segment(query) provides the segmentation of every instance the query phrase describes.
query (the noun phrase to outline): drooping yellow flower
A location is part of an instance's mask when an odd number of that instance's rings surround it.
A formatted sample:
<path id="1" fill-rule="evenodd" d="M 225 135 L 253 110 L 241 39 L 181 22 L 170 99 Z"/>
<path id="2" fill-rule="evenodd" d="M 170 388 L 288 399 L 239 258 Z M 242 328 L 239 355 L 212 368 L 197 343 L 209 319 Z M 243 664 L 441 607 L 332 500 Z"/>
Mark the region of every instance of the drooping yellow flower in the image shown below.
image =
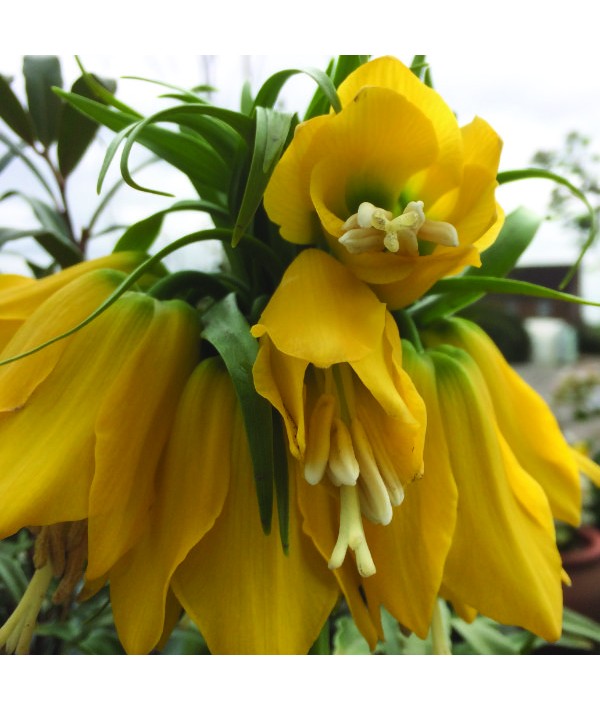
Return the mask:
<path id="1" fill-rule="evenodd" d="M 474 323 L 462 318 L 453 318 L 445 321 L 435 329 L 423 334 L 424 342 L 430 344 L 448 343 L 463 349 L 475 360 L 489 391 L 500 430 L 521 465 L 543 488 L 548 498 L 554 517 L 575 526 L 579 525 L 581 509 L 581 495 L 579 473 L 579 457 L 566 441 L 552 412 L 541 396 L 523 380 L 507 362 L 492 340 Z"/>
<path id="2" fill-rule="evenodd" d="M 442 345 L 419 354 L 407 343 L 404 348 L 406 368 L 425 401 L 428 413 L 428 427 L 424 454 L 426 474 L 422 484 L 433 491 L 455 490 L 455 523 L 445 564 L 440 594 L 451 602 L 460 614 L 471 620 L 477 611 L 501 623 L 520 626 L 550 641 L 555 641 L 561 635 L 562 613 L 562 566 L 555 540 L 554 523 L 548 493 L 519 459 L 522 449 L 503 425 L 503 415 L 497 408 L 484 373 L 470 354 L 460 348 Z"/>
<path id="3" fill-rule="evenodd" d="M 385 603 L 424 635 L 427 631 L 442 574 L 446 544 L 435 534 L 420 557 L 410 543 L 424 528 L 416 523 L 419 508 L 407 503 L 418 484 L 406 486 L 422 474 L 422 452 L 426 418 L 423 403 L 402 367 L 401 346 L 397 326 L 383 304 L 350 271 L 322 251 L 306 250 L 291 264 L 252 333 L 260 339 L 260 350 L 254 368 L 255 387 L 280 413 L 285 422 L 290 450 L 304 471 L 298 486 L 298 499 L 305 529 L 333 570 L 361 631 L 372 643 L 379 630 L 379 603 Z M 405 537 L 396 545 L 390 542 L 394 530 Z M 368 614 L 360 596 L 367 590 Z M 346 560 L 348 549 L 353 550 L 355 561 Z"/>
<path id="4" fill-rule="evenodd" d="M 36 279 L 24 276 L 9 274 L 0 274 L 0 349 L 5 346 L 25 320 L 50 296 L 64 286 L 83 274 L 101 269 L 113 269 L 128 273 L 132 271 L 148 257 L 142 253 L 136 252 L 116 252 L 109 255 L 92 260 L 82 262 L 41 279 Z"/>
<path id="5" fill-rule="evenodd" d="M 118 633 L 128 653 L 146 653 L 155 647 L 161 637 L 170 604 L 184 608 L 199 627 L 213 654 L 305 654 L 317 637 L 337 599 L 338 585 L 311 541 L 302 531 L 294 478 L 290 482 L 289 554 L 282 551 L 276 516 L 273 531 L 267 537 L 261 528 L 247 438 L 231 380 L 219 358 L 204 359 L 189 379 L 182 397 L 157 482 L 157 492 L 149 526 L 137 545 L 117 564 L 110 574 L 111 598 Z"/>
<path id="6" fill-rule="evenodd" d="M 168 436 L 179 395 L 198 358 L 199 328 L 195 311 L 182 301 L 159 302 L 141 292 L 128 292 L 86 327 L 40 351 L 0 368 L 0 539 L 9 536 L 24 527 L 42 527 L 54 530 L 50 540 L 62 540 L 55 527 L 74 522 L 83 522 L 71 536 L 78 536 L 78 547 L 88 545 L 80 564 L 87 558 L 87 576 L 101 580 L 142 535 L 154 494 L 154 476 Z M 44 301 L 28 318 L 0 354 L 0 360 L 22 353 L 77 325 L 100 305 L 126 277 L 122 272 L 95 270 L 76 278 Z"/>
<path id="7" fill-rule="evenodd" d="M 270 219 L 280 226 L 281 236 L 294 243 L 311 244 L 326 239 L 332 252 L 393 309 L 405 306 L 424 294 L 436 281 L 469 265 L 480 266 L 480 253 L 494 241 L 503 223 L 503 214 L 495 199 L 496 177 L 502 141 L 480 117 L 461 128 L 450 108 L 436 92 L 422 83 L 399 60 L 385 56 L 362 65 L 341 84 L 338 91 L 343 108 L 340 113 L 315 117 L 299 125 L 289 146 L 276 167 L 263 199 Z"/>

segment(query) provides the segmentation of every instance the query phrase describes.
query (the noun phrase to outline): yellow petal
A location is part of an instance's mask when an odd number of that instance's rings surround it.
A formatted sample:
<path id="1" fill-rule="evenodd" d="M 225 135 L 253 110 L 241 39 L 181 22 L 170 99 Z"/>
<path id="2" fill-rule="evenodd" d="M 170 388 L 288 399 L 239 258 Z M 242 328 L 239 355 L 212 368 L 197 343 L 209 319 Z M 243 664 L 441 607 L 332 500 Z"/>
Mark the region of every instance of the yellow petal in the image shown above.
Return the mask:
<path id="1" fill-rule="evenodd" d="M 0 355 L 0 360 L 21 354 L 71 329 L 90 315 L 120 284 L 124 277 L 123 273 L 106 270 L 101 270 L 82 276 L 58 291 L 41 305 L 6 346 Z M 4 366 L 0 367 L 0 412 L 8 412 L 15 411 L 23 407 L 34 390 L 52 371 L 64 350 L 73 339 L 62 340 L 32 355 Z"/>
<path id="2" fill-rule="evenodd" d="M 282 417 L 286 428 L 291 454 L 298 459 L 303 456 L 306 445 L 306 427 L 304 407 L 304 383 L 305 373 L 308 365 L 307 361 L 283 355 L 274 347 L 266 334 L 261 338 L 259 350 L 253 369 L 254 384 L 257 392 L 268 400 L 278 411 Z"/>
<path id="3" fill-rule="evenodd" d="M 38 280 L 24 277 L 4 276 L 0 280 L 0 319 L 17 319 L 24 320 L 41 304 L 54 293 L 82 275 L 102 269 L 113 269 L 128 273 L 141 264 L 147 256 L 142 253 L 128 252 L 118 252 L 96 259 L 85 261 Z"/>
<path id="4" fill-rule="evenodd" d="M 188 614 L 197 624 L 213 654 L 305 654 L 316 639 L 338 597 L 338 589 L 334 578 L 308 538 L 302 532 L 296 504 L 295 478 L 290 476 L 290 549 L 287 557 L 282 551 L 276 515 L 271 534 L 265 537 L 260 524 L 251 462 L 241 416 L 238 411 L 233 426 L 231 449 L 232 458 L 231 483 L 223 511 L 211 531 L 198 543 L 175 573 L 172 585 L 175 593 Z"/>
<path id="5" fill-rule="evenodd" d="M 304 250 L 294 261 L 286 271 L 279 286 L 264 310 L 257 325 L 252 328 L 252 334 L 257 337 L 267 334 L 277 349 L 286 354 L 324 368 L 336 363 L 358 360 L 368 354 L 381 339 L 385 324 L 385 308 L 365 285 L 360 283 L 349 271 L 324 252 L 313 250 Z"/>
<path id="6" fill-rule="evenodd" d="M 89 492 L 94 469 L 94 423 L 107 387 L 113 382 L 129 352 L 135 349 L 147 326 L 150 313 L 124 296 L 120 301 L 90 324 L 67 340 L 64 350 L 51 373 L 30 395 L 24 407 L 0 417 L 0 498 L 4 503 L 0 511 L 0 537 L 6 537 L 23 526 L 42 525 L 87 518 Z M 124 423 L 113 410 L 112 419 L 122 428 Z"/>
<path id="7" fill-rule="evenodd" d="M 478 326 L 464 319 L 452 319 L 439 334 L 430 333 L 424 337 L 431 342 L 447 342 L 466 350 L 476 361 L 490 393 L 500 430 L 520 464 L 544 489 L 554 516 L 576 526 L 579 522 L 581 506 L 579 471 L 572 455 L 572 450 L 564 439 L 557 422 L 546 402 L 511 368 L 491 339 Z"/>
<path id="8" fill-rule="evenodd" d="M 319 116 L 297 125 L 293 140 L 276 166 L 264 195 L 264 205 L 272 221 L 281 226 L 281 234 L 284 239 L 297 244 L 310 244 L 318 241 L 322 229 L 315 217 L 309 191 L 310 177 L 318 148 L 313 141 L 320 130 L 328 121 L 328 116 Z"/>
<path id="9" fill-rule="evenodd" d="M 202 362 L 190 377 L 181 398 L 164 460 L 160 470 L 150 523 L 142 539 L 117 565 L 111 573 L 111 602 L 119 637 L 127 652 L 135 654 L 147 653 L 157 645 L 165 622 L 165 609 L 170 580 L 175 570 L 193 547 L 211 528 L 221 512 L 229 486 L 230 460 L 224 454 L 230 446 L 231 424 L 237 403 L 231 380 L 219 359 L 211 358 Z"/>
<path id="10" fill-rule="evenodd" d="M 409 343 L 404 346 L 405 366 L 417 389 L 425 401 L 427 412 L 427 431 L 424 456 L 424 476 L 405 487 L 405 498 L 402 504 L 395 508 L 391 524 L 385 527 L 366 524 L 365 529 L 377 570 L 377 574 L 363 581 L 368 600 L 377 605 L 382 604 L 402 624 L 423 638 L 427 635 L 442 579 L 446 557 L 451 544 L 456 518 L 457 490 L 449 463 L 448 451 L 438 404 L 433 367 L 427 356 L 417 355 Z"/>
<path id="11" fill-rule="evenodd" d="M 159 302 L 142 294 L 130 294 L 117 302 L 112 309 L 133 299 L 154 311 L 145 334 L 134 347 L 126 363 L 105 393 L 95 424 L 95 473 L 90 493 L 88 534 L 89 538 L 88 573 L 91 578 L 100 577 L 138 540 L 147 521 L 148 511 L 154 495 L 154 484 L 156 469 L 165 444 L 182 390 L 197 361 L 199 329 L 195 310 L 182 301 Z"/>
<path id="12" fill-rule="evenodd" d="M 437 389 L 446 438 L 453 445 L 449 448 L 450 462 L 459 493 L 457 522 L 444 574 L 444 584 L 451 594 L 450 600 L 455 598 L 501 623 L 521 626 L 548 640 L 555 640 L 560 636 L 562 617 L 561 562 L 554 539 L 554 525 L 549 505 L 542 489 L 519 465 L 498 429 L 483 380 L 474 363 L 462 350 L 433 351 L 432 357 L 436 369 Z"/>

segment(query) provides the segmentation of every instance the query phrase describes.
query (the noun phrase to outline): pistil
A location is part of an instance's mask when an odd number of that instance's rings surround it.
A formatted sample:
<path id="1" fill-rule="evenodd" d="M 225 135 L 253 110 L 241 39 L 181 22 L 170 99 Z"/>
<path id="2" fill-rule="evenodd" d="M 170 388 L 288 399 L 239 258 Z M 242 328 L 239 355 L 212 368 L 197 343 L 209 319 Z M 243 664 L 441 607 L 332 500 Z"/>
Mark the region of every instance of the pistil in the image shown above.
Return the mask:
<path id="1" fill-rule="evenodd" d="M 355 552 L 356 563 L 359 573 L 363 577 L 368 577 L 375 574 L 376 570 L 366 539 L 362 522 L 358 493 L 355 486 L 341 486 L 340 491 L 340 524 L 338 538 L 328 564 L 330 569 L 337 569 L 343 564 L 348 548 Z"/>

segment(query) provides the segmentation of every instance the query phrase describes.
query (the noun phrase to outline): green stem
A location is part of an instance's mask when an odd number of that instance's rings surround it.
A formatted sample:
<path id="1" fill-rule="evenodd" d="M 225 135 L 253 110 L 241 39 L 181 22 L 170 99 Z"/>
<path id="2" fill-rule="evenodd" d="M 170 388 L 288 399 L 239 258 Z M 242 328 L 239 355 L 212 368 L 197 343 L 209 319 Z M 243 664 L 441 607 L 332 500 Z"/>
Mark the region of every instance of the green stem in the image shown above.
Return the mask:
<path id="1" fill-rule="evenodd" d="M 410 341 L 415 348 L 416 352 L 422 355 L 425 351 L 416 325 L 412 317 L 405 310 L 393 311 L 393 315 L 399 328 L 402 338 Z"/>

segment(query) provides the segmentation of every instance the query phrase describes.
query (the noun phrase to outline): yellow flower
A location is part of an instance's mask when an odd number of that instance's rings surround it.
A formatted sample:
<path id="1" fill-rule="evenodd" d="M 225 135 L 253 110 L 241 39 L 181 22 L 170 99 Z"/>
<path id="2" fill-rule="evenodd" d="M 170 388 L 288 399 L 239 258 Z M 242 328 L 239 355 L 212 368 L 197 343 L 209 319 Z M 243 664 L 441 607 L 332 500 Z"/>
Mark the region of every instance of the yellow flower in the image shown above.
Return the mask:
<path id="1" fill-rule="evenodd" d="M 543 488 L 549 501 L 554 517 L 575 526 L 579 524 L 581 509 L 581 496 L 579 472 L 579 458 L 574 450 L 566 441 L 553 414 L 543 398 L 520 377 L 508 363 L 490 338 L 475 324 L 463 318 L 453 318 L 444 322 L 436 329 L 423 334 L 424 342 L 428 344 L 448 343 L 464 350 L 475 360 L 487 386 L 501 432 L 521 465 Z"/>
<path id="2" fill-rule="evenodd" d="M 276 168 L 265 193 L 264 204 L 270 219 L 280 226 L 282 237 L 297 244 L 312 244 L 326 238 L 331 251 L 393 309 L 407 305 L 425 293 L 440 278 L 461 271 L 466 265 L 480 266 L 480 253 L 494 241 L 503 223 L 503 214 L 494 197 L 501 142 L 495 132 L 479 117 L 460 129 L 453 113 L 437 93 L 420 82 L 407 67 L 394 58 L 385 57 L 363 64 L 342 83 L 338 91 L 343 108 L 339 114 L 321 115 L 299 125 L 293 139 Z"/>
<path id="3" fill-rule="evenodd" d="M 274 405 L 285 422 L 290 452 L 300 464 L 304 475 L 297 484 L 299 505 L 307 532 L 335 574 L 363 634 L 373 643 L 379 633 L 377 604 L 366 609 L 360 593 L 371 588 L 380 598 L 388 596 L 413 611 L 421 631 L 427 631 L 444 560 L 432 550 L 433 563 L 421 563 L 406 539 L 399 545 L 386 547 L 394 522 L 410 536 L 411 508 L 405 516 L 404 488 L 422 473 L 422 455 L 426 410 L 402 366 L 401 346 L 397 326 L 383 304 L 352 273 L 327 254 L 316 250 L 304 250 L 291 265 L 252 333 L 260 339 L 260 350 L 253 370 L 256 389 Z M 388 586 L 399 568 L 412 580 L 397 593 Z M 354 552 L 355 564 L 347 554 L 348 548 Z M 422 592 L 418 583 L 426 581 Z"/>
<path id="4" fill-rule="evenodd" d="M 70 282 L 83 274 L 101 269 L 114 269 L 125 272 L 133 271 L 137 267 L 148 257 L 142 253 L 134 252 L 116 252 L 106 256 L 92 260 L 83 262 L 41 279 L 36 279 L 19 275 L 7 274 L 0 275 L 0 349 L 5 346 L 25 320 L 51 295 Z"/>
<path id="5" fill-rule="evenodd" d="M 494 393 L 495 384 L 488 380 L 487 363 L 476 361 L 467 351 L 444 344 L 420 354 L 405 343 L 405 366 L 427 406 L 428 422 L 424 456 L 426 475 L 420 483 L 422 497 L 444 497 L 454 519 L 440 592 L 466 620 L 472 620 L 477 611 L 501 623 L 520 626 L 550 641 L 555 641 L 561 634 L 562 612 L 562 565 L 555 541 L 554 522 L 549 498 L 562 489 L 572 499 L 574 485 L 569 457 L 558 475 L 568 481 L 548 486 L 549 476 L 542 476 L 544 461 L 535 462 L 534 448 L 523 445 L 525 436 L 537 437 L 536 420 L 528 422 L 527 431 L 514 438 Z M 526 400 L 513 401 L 513 408 L 532 412 Z M 564 454 L 563 443 L 549 441 L 549 446 Z M 433 523 L 434 508 L 422 514 Z M 568 501 L 561 511 L 570 511 L 575 502 Z M 555 455 L 550 451 L 545 462 Z"/>
<path id="6" fill-rule="evenodd" d="M 34 354 L 0 368 L 0 377 L 0 539 L 11 535 L 23 527 L 54 527 L 59 524 L 86 521 L 77 546 L 83 545 L 87 529 L 87 574 L 90 579 L 101 579 L 139 538 L 144 529 L 154 493 L 154 477 L 181 391 L 198 358 L 199 328 L 195 311 L 182 301 L 159 302 L 143 293 L 128 292 L 84 329 Z M 126 277 L 123 273 L 97 269 L 76 278 L 47 299 L 30 315 L 0 355 L 1 359 L 19 354 L 76 325 L 102 303 Z M 56 532 L 49 537 L 57 541 Z"/>
<path id="7" fill-rule="evenodd" d="M 338 586 L 308 537 L 302 532 L 294 479 L 290 483 L 290 554 L 283 554 L 276 517 L 272 534 L 265 536 L 260 522 L 249 450 L 241 414 L 230 377 L 218 357 L 201 361 L 186 384 L 158 477 L 156 498 L 148 528 L 139 542 L 110 572 L 111 600 L 119 637 L 129 653 L 146 653 L 158 644 L 164 629 L 183 607 L 199 628 L 213 654 L 305 654 L 318 635 L 338 597 Z"/>

